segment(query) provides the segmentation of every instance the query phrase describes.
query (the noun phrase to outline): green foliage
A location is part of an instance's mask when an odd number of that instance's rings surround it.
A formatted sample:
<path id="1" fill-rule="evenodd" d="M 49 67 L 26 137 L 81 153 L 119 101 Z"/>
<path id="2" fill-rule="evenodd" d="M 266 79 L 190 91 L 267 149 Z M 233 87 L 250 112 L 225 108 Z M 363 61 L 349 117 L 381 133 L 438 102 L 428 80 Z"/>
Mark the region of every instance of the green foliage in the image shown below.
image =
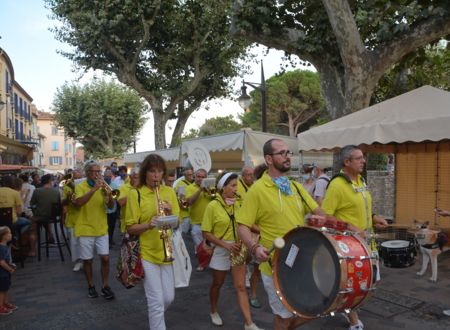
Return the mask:
<path id="1" fill-rule="evenodd" d="M 328 112 L 333 119 L 368 106 L 377 82 L 395 63 L 401 62 L 421 47 L 435 43 L 450 34 L 450 0 L 399 0 L 395 1 L 383 0 L 352 1 L 332 0 L 315 1 L 311 0 L 298 1 L 294 0 L 272 1 L 260 0 L 235 1 L 235 5 L 232 28 L 232 33 L 252 41 L 282 50 L 289 54 L 296 54 L 304 64 L 307 61 L 314 65 L 321 77 L 321 86 Z"/>
<path id="2" fill-rule="evenodd" d="M 83 86 L 67 83 L 58 89 L 54 97 L 53 106 L 55 113 L 55 120 L 59 126 L 64 127 L 66 134 L 83 144 L 87 156 L 106 158 L 122 155 L 131 145 L 144 123 L 143 116 L 147 109 L 143 102 L 135 91 L 113 82 L 106 82 L 102 80 L 95 80 L 91 83 Z"/>
<path id="3" fill-rule="evenodd" d="M 375 170 L 382 171 L 386 170 L 388 160 L 388 156 L 387 154 L 375 153 L 369 153 L 371 154 L 367 154 L 367 162 L 366 169 L 369 170 Z"/>
<path id="4" fill-rule="evenodd" d="M 324 110 L 324 102 L 320 90 L 320 81 L 317 73 L 309 71 L 296 70 L 283 73 L 270 78 L 266 81 L 267 89 L 267 122 L 268 131 L 274 133 L 293 136 L 299 133 L 299 129 L 303 124 L 308 123 L 308 127 L 315 124 Z M 250 93 L 254 102 L 250 107 L 250 111 L 245 113 L 240 117 L 244 127 L 248 127 L 259 130 L 261 126 L 261 94 L 259 90 L 255 90 Z"/>
<path id="5" fill-rule="evenodd" d="M 241 124 L 234 120 L 232 115 L 221 117 L 216 117 L 205 120 L 205 121 L 198 130 L 194 129 L 191 129 L 188 134 L 183 135 L 183 139 L 189 139 L 206 136 L 216 135 L 221 134 L 238 131 L 242 128 Z"/>
<path id="6" fill-rule="evenodd" d="M 379 82 L 372 98 L 372 103 L 378 103 L 390 98 L 400 95 L 406 92 L 420 87 L 426 85 L 430 85 L 445 90 L 450 91 L 450 49 L 443 43 L 422 48 L 417 52 L 408 56 L 400 63 L 394 65 L 390 71 L 385 74 Z"/>
<path id="7" fill-rule="evenodd" d="M 73 53 L 63 53 L 83 69 L 99 69 L 116 75 L 120 81 L 136 90 L 149 103 L 155 119 L 154 131 L 156 148 L 166 148 L 165 127 L 168 119 L 177 119 L 171 143 L 178 141 L 188 117 L 206 100 L 227 95 L 230 91 L 229 84 L 231 78 L 238 75 L 242 68 L 238 61 L 247 59 L 246 50 L 250 42 L 232 39 L 228 32 L 230 19 L 231 2 L 210 0 L 188 0 L 184 1 L 168 0 L 88 0 L 46 0 L 47 5 L 62 24 L 55 28 L 56 38 L 73 46 Z"/>

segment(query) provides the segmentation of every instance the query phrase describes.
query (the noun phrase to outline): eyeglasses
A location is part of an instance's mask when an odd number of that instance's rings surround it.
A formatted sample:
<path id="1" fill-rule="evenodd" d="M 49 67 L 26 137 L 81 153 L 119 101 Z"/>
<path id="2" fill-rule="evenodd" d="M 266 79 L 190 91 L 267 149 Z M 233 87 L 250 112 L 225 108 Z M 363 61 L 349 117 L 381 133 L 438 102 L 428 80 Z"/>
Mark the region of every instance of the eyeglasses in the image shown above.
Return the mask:
<path id="1" fill-rule="evenodd" d="M 350 160 L 354 160 L 358 161 L 365 160 L 365 157 L 364 156 L 360 156 L 358 157 L 354 157 L 350 158 Z"/>
<path id="2" fill-rule="evenodd" d="M 87 172 L 96 173 L 101 173 L 101 170 L 90 170 Z"/>
<path id="3" fill-rule="evenodd" d="M 289 150 L 284 150 L 286 151 L 282 151 L 274 153 L 268 154 L 274 156 L 279 155 L 286 158 L 287 156 L 291 157 L 293 156 L 293 152 Z"/>

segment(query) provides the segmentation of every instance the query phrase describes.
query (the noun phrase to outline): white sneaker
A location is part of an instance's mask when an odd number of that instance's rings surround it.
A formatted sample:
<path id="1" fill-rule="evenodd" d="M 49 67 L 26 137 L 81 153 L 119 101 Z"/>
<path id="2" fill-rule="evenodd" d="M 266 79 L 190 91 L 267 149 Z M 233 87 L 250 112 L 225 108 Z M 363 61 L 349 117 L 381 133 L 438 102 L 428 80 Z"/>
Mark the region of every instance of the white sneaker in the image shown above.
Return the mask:
<path id="1" fill-rule="evenodd" d="M 79 261 L 77 262 L 76 262 L 73 268 L 73 271 L 76 272 L 80 271 L 81 270 L 83 266 L 83 262 Z"/>
<path id="2" fill-rule="evenodd" d="M 223 324 L 223 322 L 219 314 L 217 312 L 215 313 L 210 313 L 211 320 L 214 325 L 218 326 L 222 326 Z"/>
<path id="3" fill-rule="evenodd" d="M 257 324 L 253 323 L 249 325 L 244 324 L 246 325 L 244 325 L 244 330 L 265 330 L 263 329 L 262 329 L 255 325 Z"/>
<path id="4" fill-rule="evenodd" d="M 349 330 L 363 330 L 364 328 L 364 326 L 361 320 L 358 320 L 358 324 L 356 325 L 350 325 Z"/>
<path id="5" fill-rule="evenodd" d="M 444 315 L 449 316 L 450 316 L 450 309 L 448 310 L 444 310 L 443 313 Z"/>

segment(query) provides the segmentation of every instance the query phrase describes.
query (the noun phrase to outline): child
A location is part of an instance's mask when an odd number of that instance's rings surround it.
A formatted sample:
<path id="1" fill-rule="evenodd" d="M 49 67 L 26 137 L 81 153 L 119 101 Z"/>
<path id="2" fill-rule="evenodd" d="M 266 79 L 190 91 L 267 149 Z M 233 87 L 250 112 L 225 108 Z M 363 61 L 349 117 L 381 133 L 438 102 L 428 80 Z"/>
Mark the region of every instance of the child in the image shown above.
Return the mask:
<path id="1" fill-rule="evenodd" d="M 0 229 L 0 315 L 7 315 L 12 313 L 12 311 L 16 310 L 18 307 L 10 303 L 8 297 L 8 291 L 10 287 L 11 283 L 11 274 L 15 271 L 15 267 L 11 263 L 11 257 L 9 248 L 6 244 L 12 239 L 12 235 L 9 227 L 5 226 L 1 226 Z"/>

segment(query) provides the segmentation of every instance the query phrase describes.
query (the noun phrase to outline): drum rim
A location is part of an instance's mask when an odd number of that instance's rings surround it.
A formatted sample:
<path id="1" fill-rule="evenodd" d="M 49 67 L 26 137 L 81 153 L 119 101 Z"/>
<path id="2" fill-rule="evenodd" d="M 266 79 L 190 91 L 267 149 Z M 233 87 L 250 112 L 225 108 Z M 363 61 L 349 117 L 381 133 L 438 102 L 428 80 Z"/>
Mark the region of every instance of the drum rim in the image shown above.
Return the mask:
<path id="1" fill-rule="evenodd" d="M 306 314 L 300 312 L 290 304 L 281 289 L 278 274 L 276 271 L 280 252 L 276 250 L 273 257 L 272 264 L 272 271 L 273 281 L 276 291 L 277 296 L 285 307 L 291 312 L 295 315 L 299 316 L 303 318 L 311 319 L 319 317 L 327 314 L 331 307 L 334 307 L 336 300 L 336 298 L 332 303 L 327 310 L 322 313 L 314 315 Z M 314 230 L 322 234 L 322 230 L 318 228 L 310 226 L 297 226 L 286 233 L 283 237 L 285 238 L 289 235 L 299 230 L 310 229 Z M 339 289 L 342 282 L 342 277 L 341 279 L 342 272 L 338 272 L 339 276 L 340 277 L 337 279 L 338 287 Z M 334 247 L 333 243 L 329 239 L 326 235 L 323 235 L 330 244 L 330 245 Z M 342 264 L 338 263 L 338 269 L 342 268 Z"/>
<path id="2" fill-rule="evenodd" d="M 407 240 L 399 240 L 395 239 L 397 240 L 389 240 L 385 241 L 380 244 L 382 248 L 383 247 L 389 249 L 404 249 L 410 247 L 411 243 L 411 241 Z M 408 244 L 405 246 L 389 246 L 383 245 L 390 242 L 405 242 Z"/>

